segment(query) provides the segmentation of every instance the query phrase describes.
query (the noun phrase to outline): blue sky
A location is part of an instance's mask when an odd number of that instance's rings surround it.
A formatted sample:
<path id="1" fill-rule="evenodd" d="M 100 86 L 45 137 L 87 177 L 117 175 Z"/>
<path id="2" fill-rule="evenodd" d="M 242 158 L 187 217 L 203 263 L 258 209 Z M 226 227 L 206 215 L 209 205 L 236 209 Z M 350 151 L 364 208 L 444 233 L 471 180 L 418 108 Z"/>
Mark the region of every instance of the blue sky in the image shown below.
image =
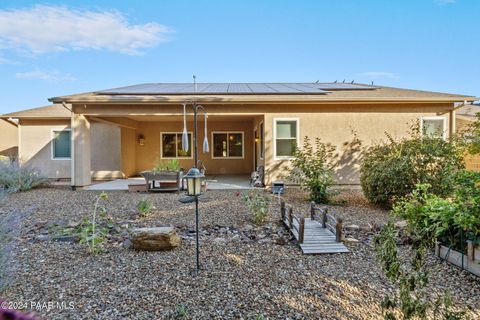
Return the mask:
<path id="1" fill-rule="evenodd" d="M 1 0 L 0 5 L 0 83 L 2 95 L 0 113 L 46 105 L 49 97 L 145 82 L 190 82 L 194 73 L 200 82 L 306 82 L 343 80 L 419 89 L 468 94 L 480 96 L 480 1 L 474 0 L 330 0 L 316 1 L 270 0 L 215 1 L 211 0 L 181 1 L 49 1 Z"/>

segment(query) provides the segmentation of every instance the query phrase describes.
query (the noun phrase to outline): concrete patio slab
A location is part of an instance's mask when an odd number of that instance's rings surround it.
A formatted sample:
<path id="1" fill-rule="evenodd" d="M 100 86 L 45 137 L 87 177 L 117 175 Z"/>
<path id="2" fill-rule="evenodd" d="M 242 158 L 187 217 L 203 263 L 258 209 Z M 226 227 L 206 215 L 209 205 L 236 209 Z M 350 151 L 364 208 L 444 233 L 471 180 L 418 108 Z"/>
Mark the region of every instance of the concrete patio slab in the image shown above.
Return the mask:
<path id="1" fill-rule="evenodd" d="M 250 177 L 247 175 L 216 175 L 212 176 L 207 176 L 207 190 L 244 190 L 253 189 L 250 185 Z M 128 184 L 144 184 L 146 180 L 142 177 L 132 177 L 134 178 L 122 179 L 118 179 L 110 181 L 102 182 L 98 182 L 91 185 L 83 188 L 84 190 L 99 191 L 124 191 L 128 190 Z"/>

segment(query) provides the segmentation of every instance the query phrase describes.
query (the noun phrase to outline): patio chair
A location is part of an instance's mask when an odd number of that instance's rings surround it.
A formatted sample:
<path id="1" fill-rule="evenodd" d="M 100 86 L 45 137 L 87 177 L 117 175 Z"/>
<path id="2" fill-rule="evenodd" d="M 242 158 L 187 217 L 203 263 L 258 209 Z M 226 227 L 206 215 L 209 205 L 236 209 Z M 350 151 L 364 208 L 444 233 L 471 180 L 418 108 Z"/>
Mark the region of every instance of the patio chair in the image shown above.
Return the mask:
<path id="1" fill-rule="evenodd" d="M 256 171 L 252 172 L 251 176 L 250 185 L 253 187 L 264 187 L 264 166 L 258 166 L 256 169 Z"/>

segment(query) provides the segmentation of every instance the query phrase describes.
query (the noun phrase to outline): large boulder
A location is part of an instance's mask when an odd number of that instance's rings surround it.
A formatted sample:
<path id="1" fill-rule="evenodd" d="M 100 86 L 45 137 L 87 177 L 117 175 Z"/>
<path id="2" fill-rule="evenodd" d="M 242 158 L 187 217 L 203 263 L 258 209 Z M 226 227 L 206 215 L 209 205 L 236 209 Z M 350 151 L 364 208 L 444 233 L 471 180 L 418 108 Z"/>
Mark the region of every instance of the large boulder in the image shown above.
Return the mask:
<path id="1" fill-rule="evenodd" d="M 168 250 L 172 249 L 180 245 L 181 239 L 178 235 L 173 227 L 154 227 L 150 228 L 139 228 L 132 230 L 131 235 L 131 239 L 133 248 L 137 250 L 155 251 Z"/>

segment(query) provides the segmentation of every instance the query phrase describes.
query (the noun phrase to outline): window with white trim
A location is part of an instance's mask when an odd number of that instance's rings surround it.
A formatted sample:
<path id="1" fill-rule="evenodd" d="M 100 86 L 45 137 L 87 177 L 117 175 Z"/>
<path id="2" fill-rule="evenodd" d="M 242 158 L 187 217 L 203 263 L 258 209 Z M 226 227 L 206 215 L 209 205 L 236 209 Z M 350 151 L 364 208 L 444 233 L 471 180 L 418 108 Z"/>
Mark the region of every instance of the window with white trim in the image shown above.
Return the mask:
<path id="1" fill-rule="evenodd" d="M 193 146 L 192 139 L 192 134 L 188 133 L 189 148 L 188 152 L 183 150 L 182 139 L 182 133 L 176 132 L 171 132 L 165 133 L 161 132 L 161 158 L 192 158 L 192 150 Z"/>
<path id="2" fill-rule="evenodd" d="M 446 117 L 432 116 L 434 117 L 422 117 L 421 120 L 421 131 L 423 136 L 435 137 L 439 138 L 446 139 L 447 128 L 446 127 Z"/>
<path id="3" fill-rule="evenodd" d="M 71 159 L 71 133 L 70 129 L 64 129 L 62 130 L 53 130 L 52 149 L 52 159 Z"/>
<path id="4" fill-rule="evenodd" d="M 244 158 L 244 132 L 212 132 L 212 158 L 223 158 L 227 159 L 230 158 Z"/>
<path id="5" fill-rule="evenodd" d="M 275 158 L 278 159 L 289 159 L 293 158 L 297 146 L 298 140 L 298 119 L 274 119 L 274 136 Z"/>

